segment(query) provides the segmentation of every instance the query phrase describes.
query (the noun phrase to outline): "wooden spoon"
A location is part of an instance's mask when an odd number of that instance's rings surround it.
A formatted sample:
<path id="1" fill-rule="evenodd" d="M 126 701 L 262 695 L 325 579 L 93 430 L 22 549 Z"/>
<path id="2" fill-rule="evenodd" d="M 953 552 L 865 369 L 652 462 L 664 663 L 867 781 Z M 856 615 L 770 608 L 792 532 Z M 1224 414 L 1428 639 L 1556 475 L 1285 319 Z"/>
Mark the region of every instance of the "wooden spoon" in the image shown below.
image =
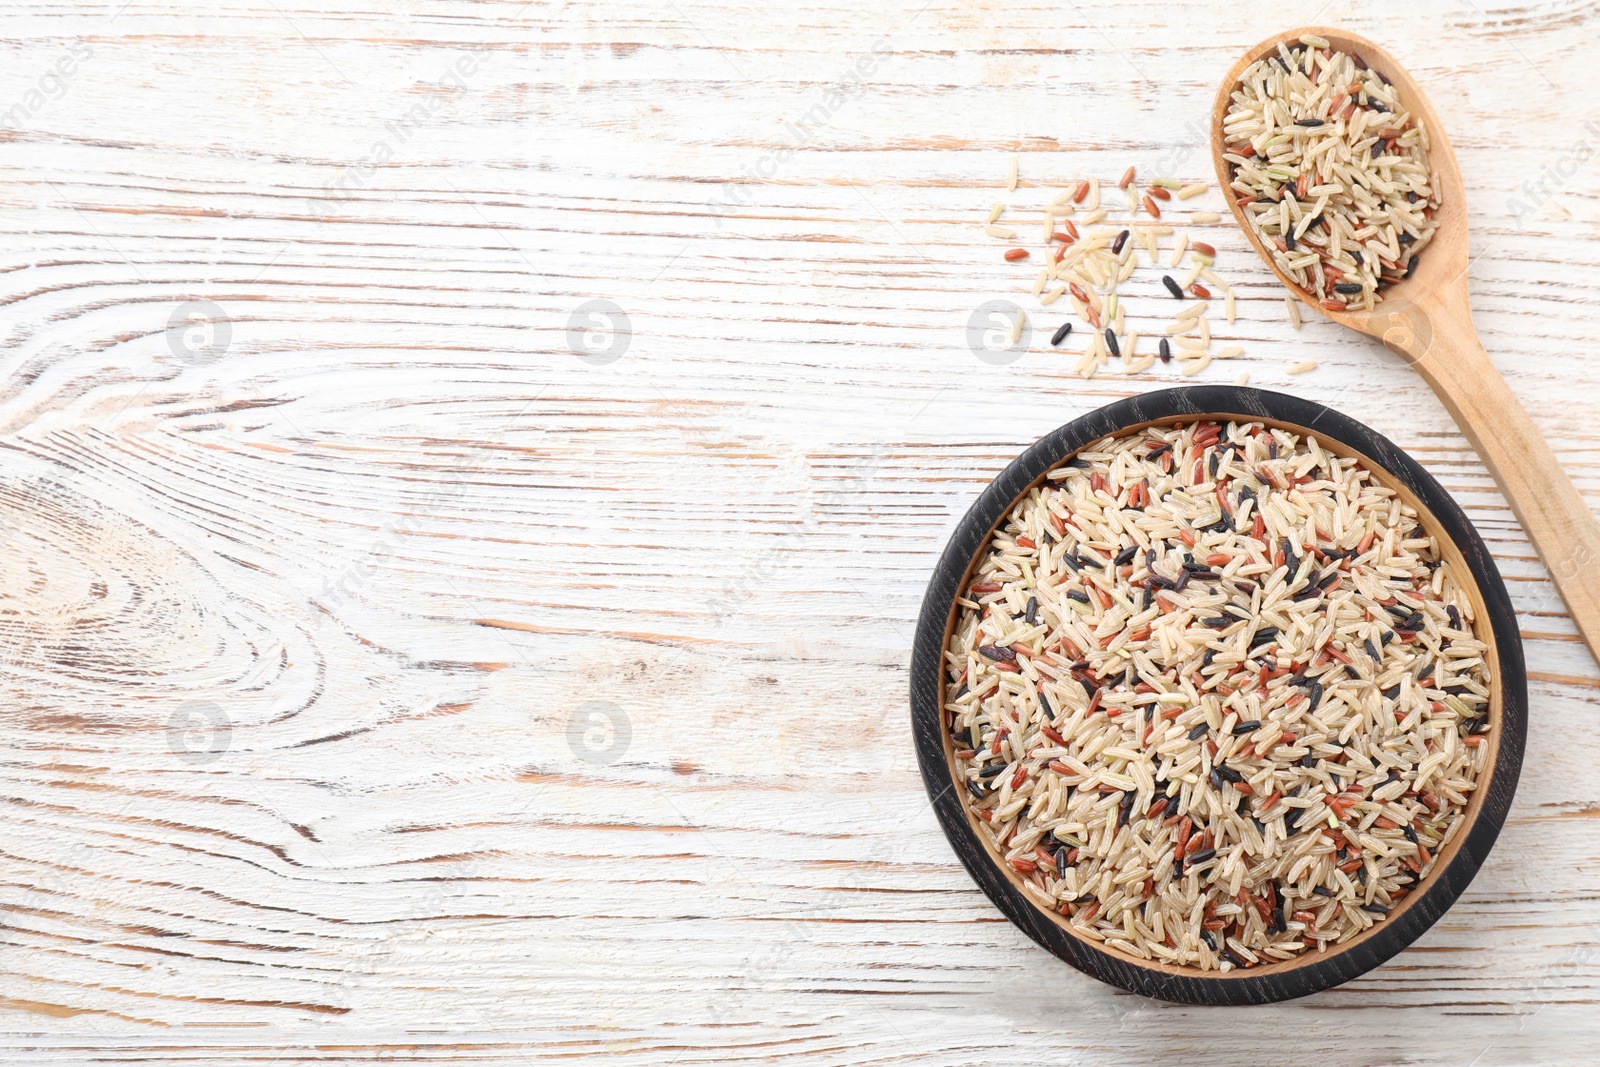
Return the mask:
<path id="1" fill-rule="evenodd" d="M 1228 72 L 1217 95 L 1212 116 L 1212 159 L 1226 199 L 1244 234 L 1293 295 L 1332 320 L 1382 342 L 1420 373 L 1479 452 L 1542 558 L 1588 648 L 1600 661 L 1600 581 L 1591 576 L 1590 567 L 1600 560 L 1600 526 L 1481 345 L 1471 319 L 1468 289 L 1468 234 L 1464 192 L 1459 168 L 1443 126 L 1418 85 L 1388 52 L 1358 35 L 1330 27 L 1308 27 L 1281 32 L 1251 48 Z M 1391 82 L 1409 111 L 1423 120 L 1429 139 L 1429 161 L 1436 178 L 1441 203 L 1435 214 L 1439 226 L 1430 244 L 1418 256 L 1411 277 L 1389 288 L 1372 311 L 1329 311 L 1282 272 L 1231 192 L 1231 164 L 1224 159 L 1223 122 L 1241 76 L 1254 62 L 1276 51 L 1280 40 L 1292 47 L 1306 34 L 1325 38 L 1336 51 L 1354 52 Z"/>

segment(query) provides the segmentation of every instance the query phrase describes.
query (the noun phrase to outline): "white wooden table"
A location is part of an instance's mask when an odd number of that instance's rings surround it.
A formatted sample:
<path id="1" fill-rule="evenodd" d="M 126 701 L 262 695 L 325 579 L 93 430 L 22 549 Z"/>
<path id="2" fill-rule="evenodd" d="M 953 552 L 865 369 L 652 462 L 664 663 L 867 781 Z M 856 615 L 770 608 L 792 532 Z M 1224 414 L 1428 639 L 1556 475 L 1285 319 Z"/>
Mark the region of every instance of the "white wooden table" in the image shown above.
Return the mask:
<path id="1" fill-rule="evenodd" d="M 1458 496 L 1493 548 L 1518 608 L 1531 675 L 1532 733 L 1519 798 L 1494 856 L 1449 916 L 1391 964 L 1340 989 L 1273 1009 L 1201 1010 L 1148 1001 L 1094 983 L 1030 944 L 971 885 L 933 822 L 909 747 L 905 664 L 923 583 L 953 523 L 996 470 L 1045 430 L 1110 399 L 1183 381 L 1172 370 L 1080 380 L 1044 340 L 1059 316 L 1036 313 L 1031 351 L 1005 366 L 978 361 L 963 340 L 972 308 L 1027 287 L 977 224 L 995 199 L 1035 209 L 1072 178 L 1140 171 L 1209 180 L 1201 130 L 1218 77 L 1238 51 L 1275 28 L 1330 20 L 1386 42 L 1430 88 L 1463 163 L 1474 228 L 1473 290 L 1483 339 L 1581 487 L 1600 506 L 1600 364 L 1591 358 L 1600 287 L 1600 179 L 1592 54 L 1600 13 L 1577 0 L 1517 5 L 1409 3 L 823 3 L 258 0 L 219 5 L 21 0 L 0 10 L 1 517 L 1 1047 L 8 1062 L 520 1062 L 610 1053 L 621 1063 L 1593 1063 L 1600 960 L 1600 679 L 1515 520 L 1438 402 L 1393 356 L 1322 321 L 1292 332 L 1267 272 L 1226 225 L 1206 230 L 1239 291 L 1241 360 L 1202 373 L 1327 400 L 1405 445 Z M 626 333 L 574 315 L 594 299 L 625 312 Z M 1007 152 L 1019 155 L 1023 187 L 1003 190 Z"/>

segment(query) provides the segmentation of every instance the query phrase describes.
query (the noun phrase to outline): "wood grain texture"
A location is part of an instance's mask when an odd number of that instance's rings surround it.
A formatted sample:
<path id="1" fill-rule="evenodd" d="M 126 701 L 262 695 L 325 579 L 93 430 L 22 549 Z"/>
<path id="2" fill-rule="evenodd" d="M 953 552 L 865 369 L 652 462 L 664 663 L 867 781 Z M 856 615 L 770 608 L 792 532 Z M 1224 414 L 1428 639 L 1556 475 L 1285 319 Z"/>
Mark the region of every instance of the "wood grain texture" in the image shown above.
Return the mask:
<path id="1" fill-rule="evenodd" d="M 1269 1009 L 1174 1008 L 1098 985 L 1037 948 L 987 903 L 946 846 L 920 787 L 904 701 L 912 627 L 927 578 L 957 519 L 992 476 L 1039 435 L 1100 403 L 1177 382 L 1176 374 L 1078 379 L 1041 338 L 1057 318 L 1037 315 L 1030 351 L 1005 367 L 978 362 L 963 340 L 969 314 L 988 298 L 1021 299 L 1030 280 L 977 225 L 995 198 L 1034 209 L 1070 179 L 1138 166 L 1206 180 L 1203 130 L 1218 74 L 1273 25 L 1328 21 L 1383 41 L 1427 87 L 1460 156 L 1473 231 L 1472 304 L 1486 348 L 1591 506 L 1600 505 L 1600 366 L 1585 358 L 1600 297 L 1600 181 L 1584 119 L 1597 14 L 1578 0 L 1446 8 L 1419 3 L 1020 5 L 826 0 L 797 10 L 732 2 L 255 0 L 207 9 L 160 0 L 71 4 L 24 0 L 0 9 L 0 533 L 4 841 L 0 841 L 0 1049 L 13 1062 L 530 1062 L 606 1053 L 623 1063 L 1322 1062 L 1548 1063 L 1590 1058 L 1600 977 L 1600 788 L 1592 773 L 1600 676 L 1485 467 L 1418 376 L 1378 346 L 1321 321 L 1290 330 L 1275 280 L 1227 225 L 1207 232 L 1239 294 L 1241 360 L 1206 373 L 1306 395 L 1365 421 L 1419 458 L 1468 511 L 1505 574 L 1526 643 L 1532 715 L 1524 778 L 1497 848 L 1460 902 L 1409 951 L 1340 989 Z M 628 315 L 625 351 L 608 363 L 605 320 L 572 317 L 598 298 Z M 602 345 L 586 361 L 569 348 L 569 325 Z M 1020 157 L 1021 188 L 1004 192 L 1005 153 Z"/>

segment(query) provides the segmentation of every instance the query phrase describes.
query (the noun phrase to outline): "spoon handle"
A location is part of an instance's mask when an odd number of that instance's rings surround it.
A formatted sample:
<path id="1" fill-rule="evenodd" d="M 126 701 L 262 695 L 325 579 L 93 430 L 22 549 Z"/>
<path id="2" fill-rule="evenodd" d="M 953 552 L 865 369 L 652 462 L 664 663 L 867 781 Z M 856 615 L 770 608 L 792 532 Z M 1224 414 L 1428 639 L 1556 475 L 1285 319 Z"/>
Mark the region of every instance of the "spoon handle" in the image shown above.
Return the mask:
<path id="1" fill-rule="evenodd" d="M 1517 398 L 1489 358 L 1470 323 L 1470 315 L 1434 318 L 1435 337 L 1414 363 L 1480 453 L 1542 559 L 1573 620 L 1592 654 L 1600 660 L 1600 525 Z"/>

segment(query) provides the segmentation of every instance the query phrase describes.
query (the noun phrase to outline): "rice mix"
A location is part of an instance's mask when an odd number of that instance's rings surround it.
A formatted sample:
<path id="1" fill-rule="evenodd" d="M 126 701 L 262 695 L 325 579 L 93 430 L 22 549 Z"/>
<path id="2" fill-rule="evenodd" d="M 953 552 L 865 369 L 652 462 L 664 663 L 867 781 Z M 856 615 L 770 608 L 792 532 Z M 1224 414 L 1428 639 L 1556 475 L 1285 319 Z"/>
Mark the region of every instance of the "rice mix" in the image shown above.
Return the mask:
<path id="1" fill-rule="evenodd" d="M 1324 38 L 1307 35 L 1294 48 L 1280 42 L 1276 53 L 1253 64 L 1242 77 L 1224 121 L 1225 158 L 1233 166 L 1231 187 L 1250 222 L 1285 274 L 1328 310 L 1372 310 L 1388 286 L 1410 275 L 1436 228 L 1434 216 L 1439 204 L 1438 183 L 1428 163 L 1428 134 L 1420 118 L 1408 112 L 1393 86 L 1354 54 L 1332 49 Z"/>
<path id="2" fill-rule="evenodd" d="M 959 605 L 946 659 L 944 713 L 965 798 L 986 840 L 1018 876 L 1031 900 L 1066 917 L 1076 932 L 1132 957 L 1210 970 L 1256 967 L 1343 942 L 1382 920 L 1431 869 L 1438 853 L 1457 831 L 1489 753 L 1489 675 L 1468 599 L 1416 512 L 1358 461 L 1325 452 L 1314 438 L 1255 423 L 1198 421 L 1103 439 L 1061 466 L 1018 502 L 985 547 Z"/>
<path id="3" fill-rule="evenodd" d="M 1070 314 L 1051 335 L 1050 346 L 1059 348 L 1074 330 L 1074 318 L 1088 327 L 1074 372 L 1087 380 L 1116 359 L 1124 373 L 1138 374 L 1175 359 L 1182 375 L 1196 375 L 1215 360 L 1232 359 L 1244 354 L 1242 345 L 1213 347 L 1210 314 L 1214 290 L 1219 295 L 1228 326 L 1236 321 L 1237 301 L 1234 289 L 1214 268 L 1218 251 L 1209 243 L 1190 237 L 1180 224 L 1217 223 L 1219 214 L 1192 210 L 1185 202 L 1208 191 L 1206 183 L 1186 184 L 1170 177 L 1154 177 L 1140 186 L 1136 166 L 1128 167 L 1114 186 L 1092 177 L 1071 182 L 1043 208 L 1041 237 L 1046 261 L 1032 283 L 1031 294 L 1043 309 L 1057 303 Z M 1161 288 L 1134 280 L 1131 287 L 1138 296 L 1154 294 L 1187 302 L 1163 322 L 1149 321 L 1151 304 L 1136 312 L 1144 324 L 1127 314 L 1130 283 L 1142 265 L 1160 278 Z M 1008 241 L 1017 240 L 1016 230 L 996 224 L 1009 207 L 1000 201 L 992 205 L 983 228 L 988 236 Z M 1019 245 L 1004 252 L 1005 261 L 1026 265 L 1031 251 Z M 1155 351 L 1140 351 L 1141 331 L 1161 330 Z M 1015 190 L 1015 160 L 1012 156 L 1007 188 Z M 1019 314 L 1010 341 L 1016 342 L 1023 321 Z"/>

